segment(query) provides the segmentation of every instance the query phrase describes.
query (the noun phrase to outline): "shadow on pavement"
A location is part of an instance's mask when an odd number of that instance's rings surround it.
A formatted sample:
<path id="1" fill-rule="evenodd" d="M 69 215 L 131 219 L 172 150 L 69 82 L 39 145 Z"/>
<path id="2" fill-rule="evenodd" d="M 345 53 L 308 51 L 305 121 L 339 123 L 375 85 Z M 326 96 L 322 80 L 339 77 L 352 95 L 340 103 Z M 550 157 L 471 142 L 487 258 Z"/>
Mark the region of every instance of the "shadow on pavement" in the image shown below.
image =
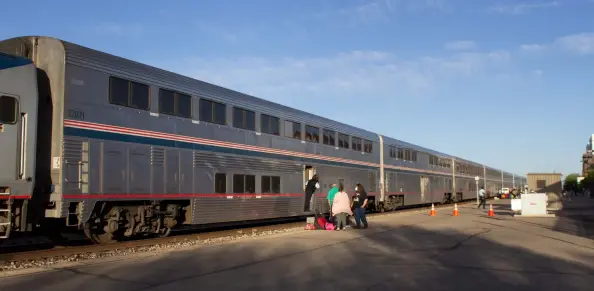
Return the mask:
<path id="1" fill-rule="evenodd" d="M 573 254 L 565 254 L 563 259 L 521 248 L 501 244 L 485 237 L 493 237 L 500 228 L 493 228 L 486 224 L 472 223 L 461 232 L 454 229 L 429 229 L 419 226 L 433 218 L 419 216 L 416 224 L 391 228 L 378 222 L 368 230 L 337 232 L 316 231 L 295 233 L 284 236 L 242 241 L 222 246 L 207 246 L 189 251 L 178 251 L 148 258 L 66 269 L 55 272 L 28 276 L 27 280 L 17 278 L 0 280 L 0 285 L 8 290 L 188 290 L 379 290 L 540 290 L 591 290 L 594 283 L 594 270 L 583 262 L 594 258 L 594 249 L 573 247 Z M 436 228 L 435 224 L 427 224 L 430 228 Z"/>

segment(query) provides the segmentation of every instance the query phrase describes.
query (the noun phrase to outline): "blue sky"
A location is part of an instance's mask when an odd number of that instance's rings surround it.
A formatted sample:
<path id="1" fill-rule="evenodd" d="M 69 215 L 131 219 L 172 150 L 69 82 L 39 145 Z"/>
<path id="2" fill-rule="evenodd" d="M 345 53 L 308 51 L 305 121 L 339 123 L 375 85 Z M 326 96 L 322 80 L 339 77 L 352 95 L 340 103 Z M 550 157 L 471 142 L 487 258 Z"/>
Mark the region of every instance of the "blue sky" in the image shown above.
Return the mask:
<path id="1" fill-rule="evenodd" d="M 24 35 L 43 35 L 55 37 L 210 82 L 423 146 L 520 174 L 536 171 L 578 172 L 581 168 L 580 160 L 590 134 L 594 133 L 592 104 L 594 89 L 594 0 L 523 1 L 459 0 L 324 0 L 283 1 L 279 0 L 129 1 L 10 1 L 4 4 L 0 39 Z"/>

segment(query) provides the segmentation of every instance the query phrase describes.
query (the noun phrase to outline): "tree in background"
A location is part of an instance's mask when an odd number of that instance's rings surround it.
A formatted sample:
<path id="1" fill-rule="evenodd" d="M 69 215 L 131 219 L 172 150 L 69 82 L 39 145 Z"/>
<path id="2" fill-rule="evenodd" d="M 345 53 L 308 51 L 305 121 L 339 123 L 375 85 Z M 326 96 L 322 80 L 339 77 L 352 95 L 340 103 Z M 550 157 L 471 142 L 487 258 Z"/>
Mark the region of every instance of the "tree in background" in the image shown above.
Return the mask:
<path id="1" fill-rule="evenodd" d="M 572 191 L 576 192 L 579 190 L 578 185 L 577 179 L 579 176 L 579 174 L 573 173 L 566 176 L 563 187 L 565 191 Z"/>
<path id="2" fill-rule="evenodd" d="M 580 190 L 582 190 L 582 191 L 587 189 L 590 190 L 590 193 L 594 193 L 594 171 L 589 171 L 582 181 L 581 182 L 579 186 Z"/>

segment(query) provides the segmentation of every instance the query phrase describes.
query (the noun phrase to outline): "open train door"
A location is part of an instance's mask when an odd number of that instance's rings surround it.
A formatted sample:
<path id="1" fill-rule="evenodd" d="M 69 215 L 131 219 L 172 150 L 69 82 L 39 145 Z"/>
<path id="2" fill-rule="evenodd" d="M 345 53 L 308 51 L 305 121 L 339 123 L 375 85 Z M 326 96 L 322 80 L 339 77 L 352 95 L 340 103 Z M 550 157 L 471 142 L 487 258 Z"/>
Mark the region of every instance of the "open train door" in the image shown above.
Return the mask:
<path id="1" fill-rule="evenodd" d="M 315 169 L 314 167 L 309 165 L 305 165 L 304 168 L 303 174 L 304 184 L 303 182 L 304 188 L 304 212 L 311 212 L 314 210 L 315 200 L 315 193 L 316 193 L 318 189 L 309 197 L 308 197 L 306 189 L 307 188 L 307 184 L 310 179 L 312 179 L 315 174 Z"/>

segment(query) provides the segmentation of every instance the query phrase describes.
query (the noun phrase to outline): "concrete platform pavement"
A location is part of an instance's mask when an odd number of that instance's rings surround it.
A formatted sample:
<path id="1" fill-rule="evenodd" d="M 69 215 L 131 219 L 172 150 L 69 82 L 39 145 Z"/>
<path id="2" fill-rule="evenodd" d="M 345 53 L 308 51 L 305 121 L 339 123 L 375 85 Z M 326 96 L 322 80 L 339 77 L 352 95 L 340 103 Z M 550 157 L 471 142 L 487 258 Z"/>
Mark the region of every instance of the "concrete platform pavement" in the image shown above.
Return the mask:
<path id="1" fill-rule="evenodd" d="M 505 214 L 505 202 L 497 202 L 498 215 L 492 219 L 486 216 L 486 210 L 477 210 L 475 206 L 460 207 L 461 216 L 453 217 L 450 209 L 439 209 L 436 218 L 424 213 L 391 215 L 370 220 L 370 229 L 341 231 L 298 231 L 285 234 L 238 241 L 219 245 L 204 246 L 156 254 L 143 254 L 95 262 L 84 265 L 56 266 L 51 269 L 0 277 L 0 290 L 122 290 L 315 290 L 522 290 L 559 290 L 564 287 L 573 290 L 591 290 L 594 283 L 594 245 L 591 239 L 540 225 L 551 218 L 541 218 L 538 222 L 517 219 Z"/>

